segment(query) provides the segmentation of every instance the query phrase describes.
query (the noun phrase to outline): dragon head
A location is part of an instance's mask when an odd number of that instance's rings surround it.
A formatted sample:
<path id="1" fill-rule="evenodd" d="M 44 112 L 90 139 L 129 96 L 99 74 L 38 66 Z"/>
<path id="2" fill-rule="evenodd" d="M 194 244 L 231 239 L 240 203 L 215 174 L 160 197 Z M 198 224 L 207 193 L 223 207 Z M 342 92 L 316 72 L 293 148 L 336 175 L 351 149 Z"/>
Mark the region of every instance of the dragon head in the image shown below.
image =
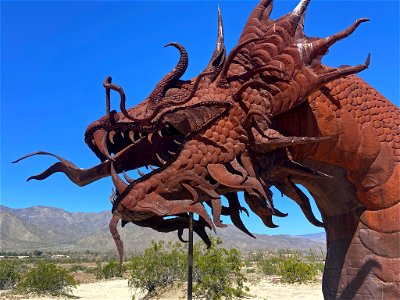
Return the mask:
<path id="1" fill-rule="evenodd" d="M 41 174 L 30 178 L 43 179 L 56 172 L 63 172 L 78 185 L 84 185 L 111 174 L 116 190 L 112 195 L 113 211 L 124 223 L 129 222 L 163 231 L 178 230 L 179 236 L 189 223 L 189 213 L 195 213 L 200 216 L 193 229 L 209 244 L 205 228 L 224 227 L 219 218 L 221 214 L 230 216 L 234 225 L 251 236 L 240 219 L 240 212 L 247 210 L 240 205 L 237 192 L 244 192 L 244 198 L 250 209 L 260 217 L 266 226 L 273 227 L 272 216 L 286 216 L 273 206 L 270 187 L 274 185 L 285 194 L 297 202 L 311 223 L 322 226 L 312 213 L 308 199 L 291 180 L 291 176 L 328 176 L 307 168 L 292 160 L 288 147 L 308 143 L 319 143 L 320 137 L 285 137 L 273 127 L 273 118 L 301 104 L 311 94 L 332 80 L 361 71 L 367 67 L 369 61 L 358 66 L 327 67 L 321 63 L 321 59 L 331 45 L 352 33 L 358 25 L 367 19 L 360 19 L 345 30 L 327 38 L 312 38 L 305 36 L 303 29 L 304 13 L 310 0 L 302 0 L 293 11 L 276 20 L 271 20 L 272 0 L 260 2 L 250 15 L 237 46 L 226 57 L 221 14 L 218 12 L 218 36 L 215 50 L 207 67 L 196 77 L 190 80 L 180 80 L 188 65 L 188 55 L 184 47 L 177 43 L 167 44 L 180 50 L 180 58 L 177 66 L 159 82 L 151 93 L 143 102 L 132 108 L 126 110 L 124 90 L 107 77 L 103 83 L 106 93 L 106 115 L 89 125 L 85 134 L 85 141 L 101 161 L 99 165 L 87 170 L 80 170 L 70 162 L 57 156 L 60 161 Z M 120 100 L 120 111 L 110 111 L 110 91 L 118 92 Z M 137 169 L 140 176 L 137 180 L 130 179 L 125 171 Z M 220 196 L 227 197 L 229 207 L 222 206 Z M 208 215 L 205 205 L 211 206 L 212 218 Z M 146 175 L 141 171 L 141 167 L 151 168 Z M 50 154 L 45 152 L 38 152 L 25 157 L 37 154 Z"/>

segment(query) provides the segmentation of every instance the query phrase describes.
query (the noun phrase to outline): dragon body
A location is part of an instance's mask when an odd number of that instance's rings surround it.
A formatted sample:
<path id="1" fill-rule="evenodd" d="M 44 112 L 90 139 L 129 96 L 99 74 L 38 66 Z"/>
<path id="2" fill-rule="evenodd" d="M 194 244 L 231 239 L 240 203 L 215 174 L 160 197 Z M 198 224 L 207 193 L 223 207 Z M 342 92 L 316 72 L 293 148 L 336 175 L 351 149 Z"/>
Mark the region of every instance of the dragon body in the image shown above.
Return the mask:
<path id="1" fill-rule="evenodd" d="M 164 232 L 177 231 L 181 240 L 183 228 L 188 228 L 190 211 L 197 214 L 193 229 L 206 243 L 211 244 L 204 228 L 224 227 L 219 216 L 228 215 L 235 226 L 252 236 L 240 219 L 240 212 L 249 212 L 241 206 L 237 193 L 244 192 L 244 202 L 269 227 L 275 227 L 272 217 L 285 217 L 274 205 L 270 188 L 274 186 L 297 203 L 311 224 L 325 228 L 327 235 L 327 256 L 323 281 L 324 296 L 328 299 L 394 299 L 400 297 L 399 284 L 400 261 L 399 257 L 400 211 L 399 207 L 400 114 L 397 108 L 355 74 L 368 67 L 369 60 L 357 66 L 327 67 L 320 62 L 330 46 L 351 34 L 365 19 L 360 19 L 343 31 L 326 38 L 306 37 L 303 30 L 304 15 L 309 1 L 302 0 L 293 11 L 276 20 L 271 20 L 272 0 L 259 2 L 249 17 L 237 46 L 227 55 L 224 45 L 222 19 L 219 13 L 216 49 L 208 65 L 197 77 L 185 81 L 180 79 L 187 67 L 188 55 L 184 47 L 177 43 L 168 44 L 180 50 L 181 57 L 176 67 L 161 80 L 147 98 L 137 106 L 125 109 L 125 92 L 108 77 L 104 81 L 107 115 L 89 125 L 85 134 L 85 141 L 102 162 L 91 169 L 81 169 L 61 157 L 45 152 L 36 152 L 22 158 L 40 154 L 54 156 L 60 160 L 42 173 L 29 178 L 41 180 L 56 172 L 63 172 L 76 184 L 83 186 L 110 175 L 116 188 L 110 198 L 113 205 L 110 229 L 122 258 L 123 248 L 117 229 L 119 219 L 123 225 L 130 222 Z M 317 220 L 312 212 L 309 200 L 297 184 L 304 186 L 314 198 L 322 216 L 322 221 Z M 120 111 L 110 111 L 111 90 L 120 95 Z M 137 181 L 130 178 L 125 172 L 136 168 L 141 176 Z M 227 198 L 229 206 L 221 205 L 221 195 Z M 141 167 L 152 168 L 147 174 L 142 173 Z M 211 206 L 212 216 L 204 208 Z"/>

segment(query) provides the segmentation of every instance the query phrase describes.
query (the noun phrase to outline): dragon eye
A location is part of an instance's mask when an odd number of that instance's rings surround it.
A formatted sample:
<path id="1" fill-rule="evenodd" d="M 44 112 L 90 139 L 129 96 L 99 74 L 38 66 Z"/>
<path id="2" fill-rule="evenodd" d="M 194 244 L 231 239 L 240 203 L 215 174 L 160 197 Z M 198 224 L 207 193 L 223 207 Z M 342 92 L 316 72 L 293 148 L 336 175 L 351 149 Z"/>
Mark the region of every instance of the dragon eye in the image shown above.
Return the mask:
<path id="1" fill-rule="evenodd" d="M 165 93 L 165 97 L 168 97 L 176 95 L 180 93 L 181 89 L 177 88 L 172 88 L 168 89 Z"/>

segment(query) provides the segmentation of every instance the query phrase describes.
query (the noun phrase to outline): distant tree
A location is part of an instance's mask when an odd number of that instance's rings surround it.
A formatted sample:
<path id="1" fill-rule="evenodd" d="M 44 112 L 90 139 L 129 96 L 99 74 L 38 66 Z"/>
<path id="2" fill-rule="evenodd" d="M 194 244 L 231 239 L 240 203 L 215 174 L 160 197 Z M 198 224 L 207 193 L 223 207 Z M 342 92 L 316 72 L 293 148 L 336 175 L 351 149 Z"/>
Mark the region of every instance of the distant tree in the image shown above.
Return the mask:
<path id="1" fill-rule="evenodd" d="M 41 257 L 43 255 L 43 251 L 39 250 L 34 250 L 33 253 L 33 255 L 37 257 Z"/>

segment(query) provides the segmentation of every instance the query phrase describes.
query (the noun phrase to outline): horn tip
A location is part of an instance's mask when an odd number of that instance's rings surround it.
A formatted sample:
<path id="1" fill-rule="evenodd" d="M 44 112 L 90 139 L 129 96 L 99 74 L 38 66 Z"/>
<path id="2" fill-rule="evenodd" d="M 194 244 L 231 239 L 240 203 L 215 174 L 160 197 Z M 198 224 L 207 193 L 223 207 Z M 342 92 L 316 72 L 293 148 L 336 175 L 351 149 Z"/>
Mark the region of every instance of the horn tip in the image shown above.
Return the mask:
<path id="1" fill-rule="evenodd" d="M 367 68 L 368 67 L 370 63 L 371 52 L 370 54 L 369 52 L 366 60 L 364 64 Z"/>

